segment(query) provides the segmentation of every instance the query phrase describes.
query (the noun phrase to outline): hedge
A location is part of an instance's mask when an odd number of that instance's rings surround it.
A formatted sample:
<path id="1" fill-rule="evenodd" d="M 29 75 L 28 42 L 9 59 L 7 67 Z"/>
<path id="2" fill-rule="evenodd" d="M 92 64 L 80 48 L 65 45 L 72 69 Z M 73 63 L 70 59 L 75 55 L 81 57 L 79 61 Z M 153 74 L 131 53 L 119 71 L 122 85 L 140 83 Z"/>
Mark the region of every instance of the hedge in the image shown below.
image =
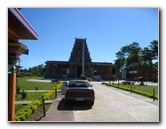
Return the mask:
<path id="1" fill-rule="evenodd" d="M 64 83 L 59 83 L 52 89 L 54 90 L 51 90 L 46 93 L 42 94 L 39 98 L 40 99 L 34 100 L 32 100 L 30 104 L 27 105 L 22 109 L 17 112 L 16 112 L 15 116 L 15 120 L 18 121 L 24 121 L 32 114 L 42 105 L 42 95 L 46 101 L 47 100 L 55 93 L 55 89 L 59 89 L 63 84 Z"/>

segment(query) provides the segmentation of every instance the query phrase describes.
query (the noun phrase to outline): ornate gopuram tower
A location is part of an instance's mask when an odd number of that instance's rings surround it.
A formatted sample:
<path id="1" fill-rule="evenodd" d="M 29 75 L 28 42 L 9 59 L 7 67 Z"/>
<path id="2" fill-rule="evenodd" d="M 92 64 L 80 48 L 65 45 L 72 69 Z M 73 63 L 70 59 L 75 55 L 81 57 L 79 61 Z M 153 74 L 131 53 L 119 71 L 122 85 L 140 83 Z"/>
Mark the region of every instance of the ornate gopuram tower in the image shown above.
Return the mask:
<path id="1" fill-rule="evenodd" d="M 86 40 L 86 38 L 82 39 L 83 38 L 75 38 L 75 42 L 70 55 L 69 60 L 70 61 L 47 61 L 45 62 L 47 66 L 47 71 L 44 76 L 45 78 L 64 79 L 76 79 L 81 77 L 81 75 L 83 75 L 89 78 L 91 78 L 95 80 L 99 80 L 102 79 L 107 80 L 111 79 L 112 73 L 112 67 L 113 67 L 112 63 L 104 62 L 92 62 L 92 60 L 90 56 L 90 52 L 89 52 Z"/>
<path id="2" fill-rule="evenodd" d="M 91 77 L 91 62 L 92 64 L 91 60 L 90 53 L 87 46 L 86 39 L 87 38 L 83 39 L 75 38 L 75 43 L 70 56 L 69 61 L 69 75 L 67 76 L 71 77 L 75 77 L 80 78 L 80 76 L 81 76 L 83 72 L 85 76 L 90 77 Z M 84 57 L 84 61 L 83 59 Z"/>

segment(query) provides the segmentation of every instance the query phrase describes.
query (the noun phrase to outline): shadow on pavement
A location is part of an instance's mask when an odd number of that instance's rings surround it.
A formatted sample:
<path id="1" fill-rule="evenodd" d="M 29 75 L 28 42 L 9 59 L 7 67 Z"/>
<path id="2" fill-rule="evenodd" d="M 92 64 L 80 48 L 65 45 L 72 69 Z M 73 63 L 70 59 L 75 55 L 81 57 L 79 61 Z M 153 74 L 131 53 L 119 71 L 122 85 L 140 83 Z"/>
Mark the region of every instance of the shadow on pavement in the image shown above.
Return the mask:
<path id="1" fill-rule="evenodd" d="M 65 102 L 64 98 L 62 98 L 57 107 L 57 110 L 88 110 L 92 108 L 92 107 L 89 103 L 85 102 L 74 102 L 67 104 L 65 104 Z"/>

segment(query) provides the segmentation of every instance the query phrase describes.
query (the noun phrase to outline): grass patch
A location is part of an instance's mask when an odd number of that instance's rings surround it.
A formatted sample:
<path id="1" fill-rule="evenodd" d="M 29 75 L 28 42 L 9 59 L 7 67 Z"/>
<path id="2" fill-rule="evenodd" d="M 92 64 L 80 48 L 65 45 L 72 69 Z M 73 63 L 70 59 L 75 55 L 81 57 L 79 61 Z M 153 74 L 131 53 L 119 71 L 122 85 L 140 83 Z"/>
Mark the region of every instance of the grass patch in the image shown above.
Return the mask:
<path id="1" fill-rule="evenodd" d="M 131 89 L 133 93 L 141 94 L 142 95 L 152 98 L 153 96 L 153 90 L 155 90 L 155 99 L 158 99 L 158 86 L 144 86 L 146 85 L 142 86 L 132 85 L 132 88 L 131 85 L 127 85 L 121 84 L 117 85 L 119 84 L 108 84 L 106 85 L 114 87 L 129 91 L 131 92 Z"/>
<path id="2" fill-rule="evenodd" d="M 132 85 L 132 89 L 134 90 L 137 90 L 142 92 L 146 92 L 148 94 L 153 94 L 153 89 L 155 89 L 155 95 L 159 96 L 158 95 L 158 86 L 144 86 L 146 85 L 142 86 Z M 118 86 L 122 87 L 129 88 L 131 89 L 131 86 L 129 85 L 125 85 L 121 84 Z M 119 85 L 116 84 L 112 84 L 117 86 Z"/>
<path id="3" fill-rule="evenodd" d="M 36 91 L 39 90 L 54 90 L 55 88 L 60 89 L 62 85 L 62 83 L 56 82 L 38 82 L 28 81 L 26 80 L 31 78 L 29 77 L 24 77 L 22 78 L 18 77 L 17 80 L 17 85 L 20 89 L 19 92 L 21 93 L 23 89 L 24 90 L 36 90 Z M 16 101 L 28 101 L 38 99 L 41 95 L 45 93 L 46 92 L 27 92 L 27 94 L 25 98 L 23 99 L 22 100 L 22 95 L 20 94 L 17 94 L 15 100 Z M 33 76 L 33 79 L 40 79 L 38 78 L 34 78 Z M 37 86 L 37 90 L 36 89 Z"/>
<path id="4" fill-rule="evenodd" d="M 32 90 L 48 90 L 48 92 L 25 92 L 27 93 L 25 99 L 22 99 L 22 95 L 21 94 L 17 94 L 15 101 L 31 101 L 31 103 L 27 105 L 17 104 L 15 104 L 15 114 L 17 121 L 23 121 L 27 119 L 28 117 L 28 121 L 35 121 L 40 119 L 42 113 L 41 99 L 41 95 L 43 95 L 45 99 L 45 100 L 54 99 L 55 99 L 55 89 L 60 89 L 63 83 L 55 82 L 37 82 L 27 81 L 27 79 L 32 79 L 31 77 L 24 77 L 22 78 L 18 77 L 17 80 L 17 85 L 20 89 L 19 92 L 22 92 L 22 90 Z M 45 107 L 48 109 L 51 104 L 49 104 Z M 33 77 L 33 79 L 40 79 L 38 78 L 37 78 Z M 40 102 L 40 105 L 38 105 L 38 102 Z M 37 86 L 37 89 L 36 89 Z"/>
<path id="5" fill-rule="evenodd" d="M 133 86 L 132 85 L 133 89 L 143 92 L 146 92 L 148 94 L 153 94 L 153 89 L 155 89 L 155 94 L 158 98 L 158 86 Z"/>
<path id="6" fill-rule="evenodd" d="M 38 99 L 43 93 L 46 93 L 44 92 L 27 92 L 27 97 L 24 99 L 22 99 L 22 95 L 21 94 L 17 94 L 16 99 L 15 97 L 15 101 L 29 101 Z"/>
<path id="7" fill-rule="evenodd" d="M 23 108 L 25 106 L 21 104 L 16 104 L 15 107 L 15 112 L 16 112 Z"/>
<path id="8" fill-rule="evenodd" d="M 57 83 L 44 82 L 40 82 L 26 81 L 29 79 L 33 79 L 28 77 L 24 77 L 22 78 L 18 77 L 17 80 L 17 86 L 19 86 L 21 90 L 36 90 L 36 87 L 38 87 L 38 90 L 48 90 L 53 89 L 53 88 Z M 42 79 L 40 78 L 32 78 L 35 79 Z"/>

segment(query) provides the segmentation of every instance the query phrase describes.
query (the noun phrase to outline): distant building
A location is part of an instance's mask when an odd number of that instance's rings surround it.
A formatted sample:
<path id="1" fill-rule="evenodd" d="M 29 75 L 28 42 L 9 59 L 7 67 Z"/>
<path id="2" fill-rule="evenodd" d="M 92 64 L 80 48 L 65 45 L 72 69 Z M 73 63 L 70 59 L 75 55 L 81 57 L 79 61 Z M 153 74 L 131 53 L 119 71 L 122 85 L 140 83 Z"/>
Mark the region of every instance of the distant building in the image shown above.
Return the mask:
<path id="1" fill-rule="evenodd" d="M 138 63 L 134 62 L 132 63 L 127 67 L 129 68 L 122 69 L 121 72 L 121 79 L 128 80 L 135 80 L 135 81 L 139 79 L 141 77 L 145 80 L 154 81 L 158 80 L 158 70 L 153 68 L 151 70 L 150 66 L 140 66 Z"/>
<path id="2" fill-rule="evenodd" d="M 113 67 L 112 63 L 100 62 L 92 62 L 86 41 L 86 39 L 83 39 L 75 38 L 75 43 L 70 56 L 69 61 L 47 61 L 45 62 L 47 66 L 47 71 L 45 74 L 45 78 L 65 79 L 76 78 L 80 78 L 80 77 L 83 73 L 86 77 L 90 77 L 93 78 L 97 80 L 102 79 L 111 79 L 112 73 L 112 67 Z M 83 50 L 84 51 L 84 55 L 83 57 Z M 82 65 L 83 63 L 84 62 L 84 66 Z M 83 59 L 84 56 L 84 59 L 85 60 L 81 60 Z"/>

